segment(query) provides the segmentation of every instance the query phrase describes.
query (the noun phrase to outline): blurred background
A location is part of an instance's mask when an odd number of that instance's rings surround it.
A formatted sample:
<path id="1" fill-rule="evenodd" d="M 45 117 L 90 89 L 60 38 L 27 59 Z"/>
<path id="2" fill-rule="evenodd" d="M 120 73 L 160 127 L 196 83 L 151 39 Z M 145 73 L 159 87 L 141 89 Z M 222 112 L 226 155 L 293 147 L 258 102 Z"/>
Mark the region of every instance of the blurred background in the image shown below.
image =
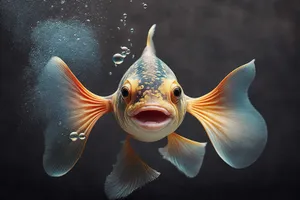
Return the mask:
<path id="1" fill-rule="evenodd" d="M 121 146 L 120 141 L 124 140 L 125 134 L 117 124 L 112 114 L 106 115 L 99 120 L 93 129 L 85 150 L 81 158 L 73 169 L 63 177 L 57 178 L 49 177 L 44 171 L 42 163 L 45 124 L 35 112 L 35 97 L 32 92 L 35 87 L 37 77 L 51 56 L 59 56 L 67 63 L 78 78 L 91 91 L 101 96 L 110 95 L 115 91 L 122 76 L 130 66 L 141 54 L 146 42 L 147 31 L 153 24 L 157 24 L 154 40 L 157 54 L 174 72 L 187 95 L 195 97 L 203 95 L 210 91 L 230 72 L 237 67 L 255 59 L 257 74 L 249 92 L 249 96 L 253 104 L 266 120 L 269 133 L 267 145 L 260 158 L 250 167 L 239 170 L 231 168 L 216 153 L 200 123 L 188 113 L 177 132 L 185 137 L 201 142 L 208 142 L 206 155 L 199 175 L 192 179 L 187 178 L 168 162 L 162 159 L 156 148 L 166 145 L 166 140 L 153 143 L 134 142 L 133 145 L 139 155 L 153 168 L 162 173 L 159 178 L 131 194 L 127 199 L 267 199 L 272 198 L 297 199 L 294 195 L 298 195 L 300 158 L 299 153 L 299 110 L 300 94 L 299 90 L 300 40 L 300 2 L 296 0 L 267 0 L 263 1 L 237 0 L 82 0 L 43 0 L 39 1 L 23 0 L 1 0 L 0 6 L 1 52 L 0 84 L 1 164 L 1 176 L 0 199 L 28 198 L 35 199 L 106 199 L 104 192 L 105 178 L 111 171 Z M 131 50 L 122 63 L 116 66 L 112 60 L 113 55 L 121 52 L 120 46 L 125 46 Z"/>

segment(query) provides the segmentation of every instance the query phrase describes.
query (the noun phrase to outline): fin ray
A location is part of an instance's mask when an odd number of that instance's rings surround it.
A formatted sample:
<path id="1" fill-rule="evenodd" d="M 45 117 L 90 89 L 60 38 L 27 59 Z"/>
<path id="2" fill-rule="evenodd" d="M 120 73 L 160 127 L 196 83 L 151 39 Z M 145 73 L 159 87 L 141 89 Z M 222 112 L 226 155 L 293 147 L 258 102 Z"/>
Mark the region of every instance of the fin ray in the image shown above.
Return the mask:
<path id="1" fill-rule="evenodd" d="M 43 165 L 45 170 L 48 175 L 56 177 L 66 174 L 76 163 L 82 153 L 92 128 L 98 119 L 104 114 L 112 110 L 111 109 L 110 100 L 96 95 L 86 89 L 75 76 L 64 62 L 58 57 L 53 57 L 47 64 L 43 73 L 47 74 L 47 76 L 51 77 L 51 82 L 49 86 L 51 90 L 54 86 L 59 88 L 52 91 L 60 92 L 57 94 L 49 93 L 49 95 L 57 95 L 57 101 L 53 104 L 60 108 L 59 115 L 61 119 L 61 124 L 57 123 L 59 121 L 58 117 L 51 114 L 47 129 L 44 134 L 45 136 L 45 151 L 43 157 Z M 70 138 L 70 133 L 75 132 L 79 135 L 80 133 L 85 135 L 83 139 L 78 138 L 73 141 Z"/>
<path id="2" fill-rule="evenodd" d="M 109 199 L 115 199 L 125 197 L 127 196 L 137 189 L 154 180 L 161 174 L 150 167 L 140 159 L 138 155 L 134 151 L 130 145 L 129 141 L 129 137 L 127 137 L 120 152 L 117 157 L 117 163 L 113 166 L 113 170 L 110 175 L 107 176 L 105 183 L 105 193 Z"/>
<path id="3" fill-rule="evenodd" d="M 163 158 L 169 161 L 180 171 L 186 175 L 186 176 L 191 178 L 196 176 L 198 174 L 203 162 L 204 154 L 205 156 L 205 151 L 206 143 L 200 143 L 183 137 L 175 133 L 173 133 L 168 136 L 168 144 L 163 148 L 159 148 L 159 151 Z"/>
<path id="4" fill-rule="evenodd" d="M 209 93 L 199 98 L 188 98 L 187 111 L 197 118 L 203 125 L 218 154 L 226 163 L 235 168 L 243 168 L 249 166 L 257 159 L 264 149 L 267 139 L 267 129 L 266 124 L 263 118 L 251 103 L 248 97 L 248 89 L 255 76 L 255 69 L 254 60 L 236 69 L 223 79 L 215 89 Z"/>

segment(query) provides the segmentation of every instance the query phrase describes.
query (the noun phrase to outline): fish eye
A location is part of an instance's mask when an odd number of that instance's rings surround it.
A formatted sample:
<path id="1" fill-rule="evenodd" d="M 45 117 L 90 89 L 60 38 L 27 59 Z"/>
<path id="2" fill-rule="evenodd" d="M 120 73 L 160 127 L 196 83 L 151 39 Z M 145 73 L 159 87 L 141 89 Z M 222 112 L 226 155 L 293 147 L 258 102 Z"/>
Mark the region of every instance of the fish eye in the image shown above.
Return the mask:
<path id="1" fill-rule="evenodd" d="M 178 86 L 174 88 L 173 91 L 174 96 L 178 98 L 181 96 L 182 92 L 181 88 Z"/>
<path id="2" fill-rule="evenodd" d="M 129 95 L 129 89 L 125 86 L 123 86 L 121 90 L 121 93 L 124 98 L 128 97 Z"/>

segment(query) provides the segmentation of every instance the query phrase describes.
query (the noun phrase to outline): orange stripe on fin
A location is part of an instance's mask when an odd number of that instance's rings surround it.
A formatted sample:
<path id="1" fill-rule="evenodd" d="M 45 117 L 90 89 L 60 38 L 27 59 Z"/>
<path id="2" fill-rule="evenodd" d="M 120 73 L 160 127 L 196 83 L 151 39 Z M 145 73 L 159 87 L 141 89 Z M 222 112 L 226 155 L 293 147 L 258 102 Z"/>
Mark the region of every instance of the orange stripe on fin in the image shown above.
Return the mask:
<path id="1" fill-rule="evenodd" d="M 52 117 L 45 132 L 45 150 L 43 158 L 43 162 L 44 168 L 48 175 L 57 177 L 66 174 L 76 164 L 84 149 L 86 142 L 93 127 L 99 118 L 106 113 L 112 111 L 111 100 L 108 98 L 102 97 L 94 94 L 85 88 L 72 72 L 63 60 L 58 57 L 53 57 L 47 64 L 43 73 L 50 77 L 53 81 L 49 87 L 58 87 L 60 96 L 55 104 L 62 106 L 61 117 L 61 125 L 58 125 L 56 116 L 52 116 Z M 74 134 L 72 139 L 70 133 Z M 54 93 L 53 96 L 58 95 Z"/>
<path id="2" fill-rule="evenodd" d="M 262 152 L 267 142 L 267 129 L 266 124 L 263 118 L 251 103 L 248 97 L 248 89 L 255 76 L 255 69 L 254 60 L 236 69 L 226 76 L 214 90 L 204 96 L 197 98 L 193 98 L 187 97 L 187 111 L 197 118 L 203 125 L 214 147 L 219 155 L 226 163 L 235 168 L 243 168 L 248 166 L 255 162 Z"/>

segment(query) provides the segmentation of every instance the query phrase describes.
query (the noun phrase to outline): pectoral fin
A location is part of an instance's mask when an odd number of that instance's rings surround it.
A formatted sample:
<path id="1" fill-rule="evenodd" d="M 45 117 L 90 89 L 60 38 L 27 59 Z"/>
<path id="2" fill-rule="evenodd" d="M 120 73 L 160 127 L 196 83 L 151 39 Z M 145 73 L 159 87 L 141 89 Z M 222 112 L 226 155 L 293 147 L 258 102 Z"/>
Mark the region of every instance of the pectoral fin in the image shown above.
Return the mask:
<path id="1" fill-rule="evenodd" d="M 191 178 L 196 176 L 198 173 L 201 167 L 203 160 L 205 152 L 205 149 L 206 143 L 200 143 L 183 137 L 175 133 L 173 133 L 168 136 L 168 144 L 163 148 L 159 148 L 159 151 L 163 158 L 169 161 L 179 170 L 186 175 L 186 176 Z"/>
<path id="2" fill-rule="evenodd" d="M 45 133 L 45 151 L 43 157 L 43 165 L 45 170 L 48 175 L 56 177 L 66 174 L 76 163 L 83 151 L 87 140 L 92 129 L 97 120 L 104 114 L 111 111 L 111 103 L 109 98 L 101 97 L 90 92 L 82 85 L 69 68 L 59 57 L 53 57 L 45 67 L 43 72 L 48 79 L 44 80 L 40 80 L 43 92 L 47 94 L 45 97 L 46 102 L 43 102 L 44 107 L 51 111 L 47 114 L 49 119 Z"/>
<path id="3" fill-rule="evenodd" d="M 128 136 L 123 145 L 122 149 L 117 158 L 117 163 L 113 166 L 113 170 L 109 176 L 107 176 L 105 184 L 105 193 L 109 199 L 113 199 L 122 198 L 127 196 L 137 189 L 143 186 L 147 183 L 152 181 L 158 177 L 160 173 L 150 167 L 140 159 L 138 155 L 134 151 L 130 145 Z"/>
<path id="4" fill-rule="evenodd" d="M 265 146 L 267 139 L 267 129 L 266 124 L 263 118 L 259 113 L 252 105 L 248 97 L 248 89 L 255 76 L 255 69 L 254 60 L 238 68 L 225 77 L 219 85 L 212 91 L 206 95 L 199 98 L 192 98 L 188 99 L 187 111 L 197 118 L 201 122 L 217 152 L 222 159 L 231 166 L 235 168 L 243 168 L 248 166 L 255 162 L 262 152 Z"/>

